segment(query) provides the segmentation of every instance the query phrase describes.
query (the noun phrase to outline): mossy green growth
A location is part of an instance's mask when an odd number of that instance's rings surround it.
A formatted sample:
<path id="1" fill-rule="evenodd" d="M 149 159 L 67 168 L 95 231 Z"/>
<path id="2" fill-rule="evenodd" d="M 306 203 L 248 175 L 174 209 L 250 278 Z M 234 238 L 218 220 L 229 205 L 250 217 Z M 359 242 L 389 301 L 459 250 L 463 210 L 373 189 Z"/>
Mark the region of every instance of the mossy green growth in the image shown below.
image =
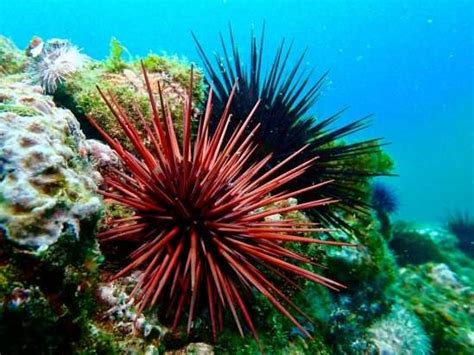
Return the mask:
<path id="1" fill-rule="evenodd" d="M 110 52 L 108 58 L 104 61 L 103 66 L 107 72 L 115 73 L 119 73 L 128 67 L 127 63 L 123 60 L 123 54 L 127 49 L 114 37 L 110 40 Z"/>
<path id="2" fill-rule="evenodd" d="M 6 75 L 18 73 L 24 71 L 26 64 L 26 57 L 15 45 L 11 40 L 5 37 L 0 36 L 0 75 Z"/>
<path id="3" fill-rule="evenodd" d="M 232 319 L 228 319 L 228 326 L 224 327 L 223 333 L 219 335 L 218 341 L 215 347 L 217 353 L 224 354 L 259 354 L 262 349 L 264 353 L 273 354 L 332 354 L 331 347 L 325 342 L 324 333 L 324 323 L 326 310 L 329 306 L 329 297 L 326 289 L 316 285 L 310 285 L 311 292 L 300 292 L 292 297 L 294 302 L 312 319 L 312 324 L 300 316 L 295 316 L 298 320 L 314 339 L 308 338 L 287 318 L 277 310 L 261 294 L 256 294 L 252 307 L 252 318 L 257 328 L 260 346 L 255 340 L 251 334 L 246 334 L 243 339 L 235 328 L 231 325 Z"/>
<path id="4" fill-rule="evenodd" d="M 21 116 L 31 117 L 40 114 L 40 112 L 33 108 L 27 106 L 10 104 L 0 103 L 0 113 L 5 112 L 10 112 L 18 115 Z"/>
<path id="5" fill-rule="evenodd" d="M 400 282 L 396 290 L 406 307 L 410 309 L 418 316 L 431 339 L 434 350 L 440 354 L 474 354 L 474 343 L 472 336 L 474 329 L 474 293 L 471 287 L 461 284 L 455 286 L 442 282 L 436 281 L 434 274 L 438 264 L 429 263 L 417 266 L 410 266 L 402 270 L 400 277 Z"/>
<path id="6" fill-rule="evenodd" d="M 404 266 L 408 264 L 416 265 L 431 262 L 447 262 L 447 256 L 440 247 L 429 235 L 420 233 L 414 230 L 405 230 L 399 224 L 395 230 L 393 237 L 389 244 L 391 249 L 393 250 L 399 265 Z"/>
<path id="7" fill-rule="evenodd" d="M 91 324 L 89 331 L 89 336 L 85 337 L 80 341 L 78 349 L 76 354 L 85 355 L 99 354 L 102 355 L 117 355 L 122 353 L 116 343 L 116 340 L 113 335 Z"/>
<path id="8" fill-rule="evenodd" d="M 371 193 L 371 181 L 370 177 L 375 174 L 382 175 L 387 175 L 393 173 L 395 166 L 393 159 L 379 146 L 372 143 L 365 143 L 360 146 L 360 151 L 365 152 L 355 155 L 350 155 L 342 157 L 338 157 L 331 161 L 324 163 L 338 170 L 338 171 L 350 173 L 354 171 L 365 172 L 368 174 L 366 179 L 358 179 L 358 183 L 353 183 L 352 188 L 366 192 L 365 200 L 369 201 Z M 340 140 L 338 141 L 329 143 L 325 146 L 321 147 L 321 150 L 347 145 L 346 141 Z"/>
<path id="9" fill-rule="evenodd" d="M 458 248 L 456 237 L 445 230 L 441 228 L 422 227 L 406 223 L 400 222 L 395 225 L 392 239 L 389 243 L 390 248 L 396 257 L 397 263 L 401 266 L 416 265 L 424 264 L 429 262 L 440 263 L 445 263 L 451 269 L 468 283 L 474 287 L 474 261 L 470 258 Z"/>
<path id="10" fill-rule="evenodd" d="M 387 242 L 383 236 L 379 233 L 376 222 L 366 217 L 364 220 L 356 217 L 347 220 L 353 228 L 358 231 L 358 235 L 347 237 L 345 233 L 339 235 L 334 233 L 335 240 L 345 241 L 349 240 L 356 245 L 352 247 L 323 247 L 327 250 L 328 256 L 324 263 L 328 268 L 328 275 L 332 278 L 342 283 L 348 287 L 348 291 L 360 289 L 361 282 L 374 291 L 374 298 L 385 297 L 386 292 L 394 283 L 398 269 L 393 255 L 388 247 Z"/>
<path id="11" fill-rule="evenodd" d="M 188 88 L 190 83 L 191 66 L 193 69 L 193 92 L 192 94 L 194 102 L 200 103 L 204 101 L 205 89 L 203 82 L 203 72 L 201 70 L 184 59 L 181 59 L 176 56 L 159 55 L 151 53 L 142 59 L 145 67 L 150 73 L 163 73 L 170 77 L 167 81 L 179 83 L 181 87 Z M 135 65 L 138 66 L 140 62 L 136 62 Z"/>
<path id="12" fill-rule="evenodd" d="M 71 353 L 81 352 L 94 353 L 95 345 L 103 353 L 113 353 L 103 349 L 114 349 L 112 343 L 100 340 L 91 330 L 91 322 L 94 318 L 96 309 L 95 292 L 99 274 L 99 266 L 103 258 L 99 250 L 95 235 L 98 216 L 87 220 L 82 220 L 80 226 L 65 225 L 63 232 L 58 241 L 45 250 L 31 253 L 8 247 L 6 240 L 0 242 L 0 248 L 3 252 L 1 258 L 9 262 L 0 268 L 0 353 L 56 353 L 60 352 Z M 78 240 L 74 229 L 79 227 L 81 232 Z M 87 349 L 83 348 L 87 343 Z"/>
<path id="13" fill-rule="evenodd" d="M 369 206 L 372 193 L 372 176 L 381 175 L 391 175 L 396 165 L 389 154 L 382 149 L 379 145 L 372 143 L 365 143 L 358 148 L 359 154 L 350 154 L 343 156 L 337 156 L 330 160 L 324 162 L 326 169 L 332 170 L 336 176 L 350 176 L 355 172 L 359 172 L 367 176 L 358 176 L 357 179 L 348 179 L 348 181 L 336 181 L 333 183 L 341 185 L 341 188 L 347 189 L 348 193 L 353 192 L 359 201 L 359 208 L 354 207 L 342 209 L 340 204 L 336 203 L 321 207 L 330 211 L 352 224 L 352 220 L 360 220 L 367 224 L 377 222 L 369 214 L 370 210 L 365 206 Z M 348 143 L 343 140 L 334 141 L 322 146 L 315 151 L 315 156 L 318 156 L 318 152 L 337 147 L 346 146 Z M 317 221 L 321 218 L 320 217 L 317 208 L 306 213 Z M 350 230 L 356 234 L 365 229 L 355 226 Z M 358 243 L 356 239 L 350 241 Z M 325 221 L 328 225 L 331 221 Z"/>
<path id="14" fill-rule="evenodd" d="M 59 326 L 58 322 L 59 318 L 46 297 L 37 287 L 32 288 L 17 288 L 13 290 L 10 299 L 4 299 L 0 308 L 0 350 L 2 354 L 29 354 L 34 353 L 41 354 L 52 353 L 57 350 L 57 333 Z"/>
<path id="15" fill-rule="evenodd" d="M 100 138 L 100 134 L 90 125 L 85 115 L 92 117 L 112 138 L 118 139 L 127 149 L 132 149 L 132 145 L 125 136 L 119 124 L 101 97 L 97 89 L 98 86 L 106 95 L 113 95 L 131 119 L 133 124 L 142 132 L 144 131 L 142 122 L 136 109 L 140 110 L 146 120 L 151 123 L 149 99 L 138 62 L 130 63 L 126 68 L 122 66 L 122 70 L 110 70 L 110 59 L 103 62 L 96 62 L 91 64 L 81 72 L 74 73 L 71 77 L 55 94 L 55 101 L 69 109 L 81 120 L 81 125 L 85 134 L 89 138 Z M 148 72 L 153 91 L 156 97 L 158 91 L 156 83 L 160 81 L 164 95 L 169 107 L 178 136 L 181 136 L 184 104 L 184 97 L 187 93 L 189 85 L 190 65 L 176 59 L 164 58 L 159 57 L 160 72 Z M 194 84 L 193 97 L 195 112 L 199 111 L 203 97 L 204 88 L 201 71 L 195 69 L 194 74 Z M 151 143 L 145 140 L 145 144 Z M 117 62 L 117 59 L 111 62 Z"/>
<path id="16" fill-rule="evenodd" d="M 103 92 L 114 96 L 125 111 L 132 119 L 134 124 L 142 131 L 142 123 L 135 111 L 137 107 L 146 118 L 149 114 L 149 104 L 146 96 L 142 93 L 137 92 L 131 85 L 127 83 L 117 74 L 108 74 L 103 72 L 99 69 L 91 69 L 91 71 L 80 73 L 74 76 L 73 80 L 69 80 L 64 87 L 64 96 L 72 96 L 71 107 L 79 117 L 83 117 L 87 115 L 93 118 L 98 125 L 103 129 L 112 137 L 119 140 L 127 149 L 132 149 L 132 145 L 125 137 L 119 124 L 100 95 L 96 86 L 100 87 Z M 84 129 L 85 135 L 96 139 L 87 121 L 83 120 Z"/>

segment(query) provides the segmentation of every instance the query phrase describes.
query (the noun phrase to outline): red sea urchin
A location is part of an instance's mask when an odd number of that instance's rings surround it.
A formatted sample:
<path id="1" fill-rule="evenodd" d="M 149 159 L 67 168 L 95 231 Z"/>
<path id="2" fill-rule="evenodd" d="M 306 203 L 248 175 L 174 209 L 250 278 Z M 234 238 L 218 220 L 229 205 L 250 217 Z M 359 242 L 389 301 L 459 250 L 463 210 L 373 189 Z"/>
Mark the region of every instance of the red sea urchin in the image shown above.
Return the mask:
<path id="1" fill-rule="evenodd" d="M 292 219 L 277 220 L 266 218 L 272 215 L 307 209 L 334 202 L 327 198 L 286 207 L 276 207 L 275 204 L 321 186 L 327 182 L 294 191 L 279 192 L 271 196 L 274 190 L 298 177 L 314 162 L 314 158 L 284 172 L 285 165 L 306 147 L 300 149 L 267 172 L 260 173 L 272 155 L 250 165 L 249 159 L 258 147 L 252 138 L 258 126 L 253 128 L 249 136 L 244 133 L 256 107 L 229 137 L 225 139 L 230 119 L 231 94 L 214 134 L 208 133 L 212 107 L 212 88 L 209 94 L 206 110 L 199 123 L 195 139 L 191 135 L 192 89 L 192 73 L 189 93 L 185 105 L 182 143 L 178 141 L 167 104 L 158 85 L 161 113 L 157 107 L 146 71 L 142 67 L 151 106 L 151 125 L 147 124 L 142 114 L 137 110 L 144 127 L 143 134 L 136 129 L 125 112 L 110 93 L 106 96 L 99 88 L 100 93 L 134 147 L 134 153 L 127 151 L 89 118 L 121 159 L 125 170 L 112 169 L 106 172 L 104 197 L 133 210 L 134 216 L 111 221 L 109 230 L 99 234 L 100 243 L 127 241 L 137 246 L 130 255 L 131 261 L 113 277 L 118 278 L 138 269 L 143 271 L 133 292 L 139 310 L 159 304 L 166 304 L 168 313 L 173 313 L 172 322 L 175 329 L 185 309 L 189 310 L 187 328 L 188 334 L 199 305 L 208 309 L 213 336 L 222 328 L 224 311 L 229 308 L 242 336 L 241 316 L 257 340 L 257 334 L 245 301 L 251 290 L 258 290 L 305 334 L 310 336 L 283 304 L 288 305 L 300 314 L 305 314 L 265 276 L 270 272 L 289 283 L 288 274 L 308 279 L 334 289 L 343 285 L 306 270 L 294 263 L 311 263 L 310 259 L 284 247 L 287 242 L 314 243 L 344 245 L 345 244 L 314 239 L 297 234 L 319 230 L 311 223 L 298 222 Z"/>

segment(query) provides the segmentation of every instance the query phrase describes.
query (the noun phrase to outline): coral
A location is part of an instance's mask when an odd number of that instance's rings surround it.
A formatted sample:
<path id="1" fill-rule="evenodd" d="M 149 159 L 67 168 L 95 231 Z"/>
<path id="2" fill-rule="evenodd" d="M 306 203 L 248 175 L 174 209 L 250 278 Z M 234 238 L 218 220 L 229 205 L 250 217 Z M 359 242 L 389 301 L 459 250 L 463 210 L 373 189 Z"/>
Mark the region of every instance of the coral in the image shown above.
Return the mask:
<path id="1" fill-rule="evenodd" d="M 66 40 L 58 39 L 52 39 L 42 44 L 38 39 L 35 39 L 40 50 L 30 52 L 32 57 L 29 66 L 29 70 L 33 78 L 35 83 L 41 85 L 44 91 L 51 94 L 55 92 L 60 84 L 61 84 L 74 73 L 82 69 L 90 60 L 88 57 L 81 53 L 79 49 Z"/>
<path id="2" fill-rule="evenodd" d="M 3 237 L 19 246 L 35 249 L 46 248 L 56 242 L 68 225 L 74 229 L 74 238 L 79 238 L 82 222 L 94 217 L 100 212 L 102 204 L 99 197 L 95 194 L 96 186 L 90 176 L 90 167 L 78 156 L 83 142 L 78 146 L 72 137 L 71 132 L 78 123 L 70 112 L 55 107 L 51 99 L 40 94 L 37 87 L 15 83 L 5 83 L 0 90 L 0 96 L 8 96 L 13 110 L 0 112 L 0 150 L 2 174 L 0 184 L 1 199 L 0 204 L 0 223 Z"/>
<path id="3" fill-rule="evenodd" d="M 7 75 L 19 73 L 23 71 L 26 65 L 26 56 L 14 45 L 12 41 L 5 37 L 0 36 L 0 75 Z"/>
<path id="4" fill-rule="evenodd" d="M 375 347 L 376 354 L 410 354 L 427 355 L 432 353 L 431 350 L 430 340 L 427 334 L 426 334 L 420 321 L 414 314 L 398 304 L 395 304 L 390 312 L 387 316 L 371 325 L 367 332 L 370 334 L 370 341 Z"/>
<path id="5" fill-rule="evenodd" d="M 472 285 L 461 282 L 462 277 L 453 273 L 446 265 L 430 263 L 416 266 L 410 266 L 401 269 L 399 278 L 400 282 L 396 290 L 405 306 L 418 316 L 431 339 L 433 348 L 437 353 L 446 354 L 470 354 L 474 352 L 474 316 L 474 293 L 472 289 Z"/>
<path id="6" fill-rule="evenodd" d="M 261 209 L 266 206 L 295 197 L 305 191 L 320 188 L 324 183 L 269 196 L 274 190 L 301 175 L 314 159 L 289 170 L 284 169 L 287 162 L 302 151 L 304 146 L 265 174 L 260 172 L 271 156 L 247 167 L 249 159 L 257 147 L 252 141 L 253 134 L 243 135 L 252 115 L 252 110 L 240 128 L 233 133 L 230 140 L 224 142 L 229 118 L 226 109 L 214 134 L 208 132 L 212 94 L 211 90 L 205 115 L 200 121 L 195 140 L 191 138 L 192 99 L 188 95 L 183 122 L 183 138 L 180 146 L 166 102 L 160 90 L 161 117 L 159 116 L 147 74 L 143 69 L 152 111 L 152 127 L 137 113 L 143 122 L 144 131 L 141 135 L 114 97 L 106 97 L 101 90 L 102 97 L 118 121 L 140 158 L 135 157 L 91 120 L 120 158 L 126 170 L 109 169 L 105 178 L 106 187 L 102 192 L 105 198 L 133 209 L 135 213 L 130 217 L 112 221 L 109 230 L 100 233 L 99 238 L 105 249 L 109 243 L 124 242 L 131 245 L 130 260 L 113 278 L 117 278 L 137 269 L 145 270 L 131 296 L 137 300 L 139 311 L 160 304 L 167 304 L 161 313 L 171 319 L 174 329 L 178 325 L 185 307 L 189 307 L 187 330 L 189 334 L 196 313 L 200 311 L 198 295 L 209 312 L 213 336 L 222 328 L 221 320 L 225 309 L 229 309 L 243 337 L 243 332 L 239 312 L 257 340 L 255 327 L 245 301 L 253 286 L 308 337 L 308 332 L 288 310 L 288 306 L 307 317 L 264 273 L 254 266 L 254 262 L 288 283 L 290 279 L 283 273 L 292 274 L 335 289 L 343 286 L 295 264 L 310 264 L 309 258 L 285 248 L 283 242 L 314 243 L 325 245 L 349 245 L 340 243 L 299 236 L 300 232 L 321 231 L 312 227 L 312 223 L 265 218 L 273 215 L 312 208 L 333 202 L 328 198 L 279 208 Z M 149 150 L 144 143 L 145 139 L 153 143 Z M 189 93 L 192 92 L 193 79 L 191 74 Z"/>
<path id="7" fill-rule="evenodd" d="M 301 201 L 312 200 L 323 197 L 337 199 L 340 203 L 316 209 L 309 212 L 315 219 L 328 226 L 335 226 L 341 228 L 349 228 L 342 213 L 350 213 L 369 212 L 369 179 L 374 176 L 388 174 L 392 164 L 377 164 L 376 160 L 391 161 L 381 152 L 379 139 L 375 139 L 353 143 L 343 143 L 341 139 L 368 126 L 367 118 L 357 120 L 336 129 L 330 126 L 342 115 L 342 111 L 322 120 L 311 117 L 309 113 L 312 106 L 317 100 L 326 78 L 326 73 L 315 82 L 311 82 L 311 76 L 305 74 L 303 68 L 304 54 L 297 58 L 293 66 L 289 65 L 291 46 L 287 47 L 283 41 L 277 50 L 269 69 L 265 72 L 262 68 L 263 54 L 263 32 L 260 41 L 252 34 L 250 46 L 250 64 L 241 60 L 239 49 L 230 30 L 230 49 L 221 38 L 223 57 L 216 55 L 216 65 L 212 64 L 200 43 L 194 38 L 207 74 L 206 80 L 216 87 L 215 112 L 221 112 L 227 101 L 233 84 L 238 78 L 238 88 L 230 111 L 235 119 L 229 124 L 233 130 L 244 119 L 257 100 L 261 101 L 250 125 L 260 123 L 262 128 L 257 132 L 257 140 L 263 144 L 253 159 L 258 160 L 270 152 L 274 155 L 267 165 L 271 168 L 290 155 L 302 145 L 309 144 L 308 148 L 289 164 L 291 168 L 312 157 L 318 156 L 318 161 L 292 183 L 296 189 L 323 181 L 335 179 L 334 183 L 301 195 Z M 214 114 L 212 124 L 216 127 L 218 116 Z"/>
<path id="8" fill-rule="evenodd" d="M 56 107 L 51 98 L 41 94 L 41 88 L 18 82 L 17 76 L 7 76 L 1 79 L 0 94 L 6 107 L 0 114 L 0 153 L 1 165 L 0 190 L 0 353 L 69 353 L 82 350 L 80 343 L 91 337 L 89 322 L 95 308 L 94 291 L 102 258 L 94 234 L 102 211 L 102 200 L 96 193 L 96 185 L 90 177 L 94 172 L 84 155 L 85 140 L 78 127 L 78 122 L 70 112 Z"/>
<path id="9" fill-rule="evenodd" d="M 474 255 L 474 219 L 466 212 L 463 213 L 459 212 L 450 217 L 447 224 L 447 229 L 458 238 L 458 247 L 466 254 L 472 258 Z"/>

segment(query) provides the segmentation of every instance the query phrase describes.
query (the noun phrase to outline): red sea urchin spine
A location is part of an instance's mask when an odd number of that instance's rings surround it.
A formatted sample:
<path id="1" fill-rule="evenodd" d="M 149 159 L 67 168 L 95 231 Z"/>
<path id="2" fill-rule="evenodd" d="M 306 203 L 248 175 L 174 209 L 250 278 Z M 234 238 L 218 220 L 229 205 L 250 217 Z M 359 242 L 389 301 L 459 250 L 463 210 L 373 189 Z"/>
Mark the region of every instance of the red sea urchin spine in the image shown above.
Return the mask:
<path id="1" fill-rule="evenodd" d="M 109 230 L 98 234 L 102 243 L 125 241 L 136 244 L 136 248 L 130 255 L 131 261 L 116 274 L 114 278 L 123 276 L 136 269 L 144 270 L 132 294 L 136 299 L 140 311 L 158 304 L 167 304 L 168 314 L 174 311 L 173 328 L 177 327 L 186 307 L 188 311 L 187 330 L 189 334 L 198 307 L 207 304 L 213 336 L 223 327 L 223 315 L 226 308 L 230 311 L 242 336 L 241 316 L 257 340 L 257 333 L 245 301 L 252 288 L 258 290 L 305 334 L 310 336 L 284 305 L 284 303 L 307 318 L 305 314 L 265 276 L 267 271 L 280 277 L 283 281 L 295 284 L 286 274 L 292 274 L 337 290 L 343 285 L 304 269 L 291 262 L 313 263 L 310 259 L 284 247 L 286 242 L 350 245 L 300 236 L 299 233 L 322 231 L 311 223 L 300 222 L 290 219 L 278 221 L 266 219 L 271 215 L 303 210 L 334 202 L 327 198 L 285 207 L 268 207 L 330 182 L 326 182 L 294 191 L 271 193 L 304 173 L 316 158 L 311 159 L 287 171 L 283 170 L 286 164 L 306 148 L 303 147 L 265 173 L 260 173 L 272 155 L 252 164 L 250 159 L 258 147 L 252 138 L 258 126 L 246 137 L 245 131 L 258 105 L 233 132 L 228 132 L 230 118 L 229 111 L 235 86 L 214 132 L 210 133 L 209 128 L 212 106 L 212 89 L 210 90 L 205 113 L 198 126 L 196 138 L 191 139 L 192 91 L 192 76 L 184 111 L 183 138 L 180 145 L 174 128 L 171 115 L 158 82 L 160 113 L 157 107 L 146 71 L 142 64 L 143 73 L 151 107 L 151 127 L 138 109 L 136 114 L 142 121 L 144 132 L 140 133 L 133 125 L 124 110 L 112 95 L 99 92 L 133 146 L 134 153 L 128 151 L 99 127 L 91 117 L 90 120 L 121 159 L 125 170 L 109 169 L 104 180 L 108 190 L 102 192 L 105 198 L 134 210 L 134 216 L 112 221 Z M 145 145 L 144 140 L 150 141 L 150 148 Z"/>

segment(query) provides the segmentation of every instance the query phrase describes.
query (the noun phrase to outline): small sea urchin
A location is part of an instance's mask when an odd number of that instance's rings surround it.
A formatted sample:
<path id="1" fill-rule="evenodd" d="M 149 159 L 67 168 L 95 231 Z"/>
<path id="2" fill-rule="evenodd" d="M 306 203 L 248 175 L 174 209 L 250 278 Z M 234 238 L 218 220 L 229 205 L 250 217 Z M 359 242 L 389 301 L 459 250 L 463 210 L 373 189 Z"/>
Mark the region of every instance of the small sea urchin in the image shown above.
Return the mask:
<path id="1" fill-rule="evenodd" d="M 320 230 L 312 224 L 289 219 L 279 220 L 267 217 L 294 211 L 300 211 L 334 202 L 328 198 L 277 208 L 276 203 L 318 188 L 327 182 L 292 191 L 282 191 L 281 187 L 302 174 L 317 158 L 312 158 L 291 169 L 285 169 L 288 162 L 303 151 L 304 146 L 265 173 L 261 171 L 271 158 L 271 154 L 255 163 L 249 160 L 259 146 L 252 140 L 258 126 L 252 128 L 250 136 L 245 133 L 256 106 L 233 132 L 228 132 L 231 118 L 229 112 L 235 86 L 214 132 L 208 132 L 212 110 L 212 88 L 210 91 L 205 112 L 199 121 L 195 138 L 191 131 L 192 93 L 192 76 L 183 116 L 183 139 L 178 140 L 167 104 L 158 82 L 160 110 L 157 106 L 146 71 L 142 65 L 151 108 L 151 126 L 137 108 L 136 113 L 143 123 L 144 133 L 140 132 L 131 124 L 131 120 L 110 93 L 100 93 L 132 144 L 135 153 L 126 150 L 89 118 L 121 159 L 125 170 L 111 169 L 106 173 L 104 197 L 134 210 L 133 216 L 110 221 L 110 229 L 98 234 L 102 245 L 123 241 L 132 244 L 131 261 L 113 277 L 118 279 L 136 269 L 143 271 L 132 293 L 140 311 L 158 304 L 167 306 L 159 308 L 164 317 L 176 328 L 187 309 L 187 331 L 190 332 L 193 320 L 199 311 L 206 309 L 214 338 L 223 325 L 224 310 L 230 310 L 240 332 L 243 336 L 242 318 L 257 340 L 257 333 L 249 311 L 247 300 L 252 291 L 258 291 L 307 335 L 307 331 L 289 311 L 288 306 L 304 316 L 299 307 L 270 280 L 269 273 L 293 284 L 290 275 L 307 279 L 334 289 L 344 287 L 338 283 L 303 268 L 297 264 L 313 263 L 310 259 L 285 247 L 287 242 L 345 245 L 347 244 L 309 238 L 300 234 Z M 279 192 L 272 195 L 276 188 L 280 188 Z"/>
<path id="2" fill-rule="evenodd" d="M 62 82 L 73 73 L 79 70 L 89 61 L 89 57 L 81 53 L 79 49 L 66 40 L 55 39 L 50 40 L 45 43 L 39 40 L 35 47 L 30 50 L 31 54 L 33 58 L 30 66 L 30 70 L 37 83 L 41 85 L 44 91 L 51 94 L 55 92 L 58 86 Z"/>
<path id="3" fill-rule="evenodd" d="M 389 214 L 391 214 L 397 211 L 399 203 L 397 197 L 395 193 L 391 188 L 381 182 L 377 182 L 372 185 L 372 189 L 371 204 L 373 209 L 378 212 Z"/>

